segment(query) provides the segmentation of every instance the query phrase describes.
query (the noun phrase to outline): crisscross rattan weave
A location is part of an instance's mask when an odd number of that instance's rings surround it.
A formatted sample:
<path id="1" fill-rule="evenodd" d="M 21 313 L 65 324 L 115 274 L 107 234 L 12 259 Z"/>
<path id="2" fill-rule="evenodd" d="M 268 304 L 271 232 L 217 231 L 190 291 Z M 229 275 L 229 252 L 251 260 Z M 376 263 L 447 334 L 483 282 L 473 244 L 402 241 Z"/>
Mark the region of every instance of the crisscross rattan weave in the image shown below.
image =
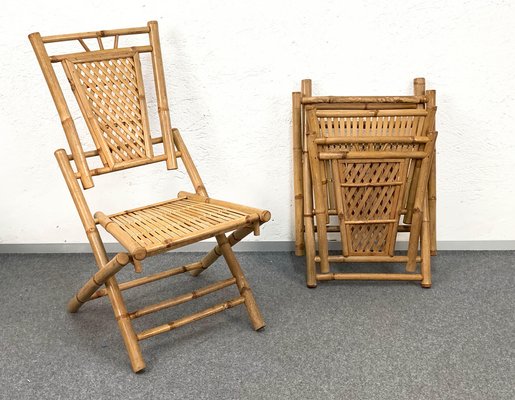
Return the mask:
<path id="1" fill-rule="evenodd" d="M 130 56 L 117 58 L 100 57 L 91 61 L 86 61 L 82 59 L 64 62 L 65 70 L 74 84 L 74 90 L 91 130 L 93 138 L 99 150 L 105 165 L 112 166 L 117 163 L 127 162 L 152 157 L 152 152 L 143 85 L 137 53 L 132 52 Z"/>

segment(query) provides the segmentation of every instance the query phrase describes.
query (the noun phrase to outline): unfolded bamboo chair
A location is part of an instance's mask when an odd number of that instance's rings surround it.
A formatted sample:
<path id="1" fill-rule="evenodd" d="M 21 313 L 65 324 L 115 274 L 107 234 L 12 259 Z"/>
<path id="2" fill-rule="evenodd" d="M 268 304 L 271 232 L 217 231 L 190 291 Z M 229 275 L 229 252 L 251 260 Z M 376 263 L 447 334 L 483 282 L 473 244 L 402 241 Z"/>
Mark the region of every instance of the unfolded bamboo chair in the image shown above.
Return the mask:
<path id="1" fill-rule="evenodd" d="M 312 183 L 308 150 L 308 128 L 306 108 L 314 106 L 320 111 L 325 110 L 355 111 L 360 110 L 435 110 L 435 90 L 425 90 L 425 78 L 415 78 L 414 83 L 414 96 L 312 96 L 311 80 L 307 79 L 302 81 L 301 91 L 292 93 L 293 107 L 293 139 L 295 218 L 295 253 L 300 256 L 306 254 L 307 285 L 315 288 L 317 280 L 315 264 L 320 262 L 320 256 L 316 254 L 316 242 L 320 240 L 319 221 L 315 219 L 313 205 L 314 187 Z M 400 212 L 403 216 L 403 223 L 397 231 L 410 231 L 413 215 L 413 207 L 420 170 L 420 161 L 408 161 L 406 185 Z M 327 203 L 324 208 L 328 216 L 327 223 L 324 229 L 327 233 L 336 234 L 340 231 L 340 224 L 333 221 L 338 214 L 335 193 L 333 186 L 332 168 L 326 162 L 323 166 L 323 186 Z M 431 255 L 436 255 L 436 182 L 435 151 L 433 151 L 426 194 L 429 211 L 423 215 L 429 220 L 430 233 L 429 238 Z M 418 279 L 417 275 L 395 274 L 339 274 L 332 277 L 339 279 L 386 279 L 395 280 L 406 279 L 411 280 Z M 375 257 L 370 258 L 360 257 L 353 261 L 394 261 L 399 259 Z M 345 130 L 341 131 L 333 126 L 333 134 L 348 134 Z M 429 128 L 430 133 L 434 131 L 434 117 L 432 117 L 432 124 Z M 430 287 L 430 279 L 423 282 L 424 287 Z M 344 259 L 351 262 L 353 257 Z M 323 272 L 328 272 L 325 265 Z M 326 280 L 329 275 L 322 277 Z"/>
<path id="2" fill-rule="evenodd" d="M 83 224 L 99 270 L 92 276 L 69 302 L 68 310 L 75 313 L 87 301 L 105 296 L 109 298 L 134 371 L 139 371 L 146 367 L 138 342 L 241 304 L 245 304 L 253 329 L 262 329 L 265 324 L 248 283 L 231 248 L 250 233 L 259 234 L 259 226 L 270 219 L 270 212 L 210 198 L 178 130 L 171 127 L 164 77 L 157 22 L 151 21 L 145 27 L 69 34 L 42 37 L 39 33 L 32 33 L 29 37 L 56 106 L 71 150 L 71 155 L 63 149 L 56 150 L 55 155 Z M 181 159 L 195 189 L 195 193 L 180 192 L 177 198 L 109 215 L 99 212 L 92 215 L 78 181 L 85 190 L 93 187 L 93 177 L 129 168 L 165 161 L 168 169 L 177 169 L 177 158 Z M 216 261 L 222 255 L 230 269 L 231 277 L 194 291 L 130 312 L 126 309 L 121 291 L 185 272 L 197 275 Z M 219 244 L 200 261 L 119 284 L 114 275 L 130 262 L 137 272 L 141 271 L 141 262 L 147 257 L 178 248 L 213 236 Z M 193 314 L 138 333 L 133 329 L 132 320 L 206 295 L 235 284 L 239 293 L 229 300 Z M 84 151 L 52 63 L 61 63 L 72 88 L 97 149 Z M 155 85 L 161 136 L 151 136 L 141 69 L 140 58 L 141 53 L 150 53 Z M 127 250 L 109 259 L 96 226 L 100 225 Z M 76 41 L 84 48 L 79 52 L 48 56 L 46 47 L 49 43 Z M 119 47 L 119 38 L 141 34 L 148 44 L 140 46 Z M 102 161 L 99 168 L 90 168 L 88 158 Z M 98 50 L 90 50 L 87 40 L 97 41 Z M 164 152 L 156 155 L 153 147 L 162 143 Z M 112 38 L 112 48 L 107 48 L 106 37 Z"/>

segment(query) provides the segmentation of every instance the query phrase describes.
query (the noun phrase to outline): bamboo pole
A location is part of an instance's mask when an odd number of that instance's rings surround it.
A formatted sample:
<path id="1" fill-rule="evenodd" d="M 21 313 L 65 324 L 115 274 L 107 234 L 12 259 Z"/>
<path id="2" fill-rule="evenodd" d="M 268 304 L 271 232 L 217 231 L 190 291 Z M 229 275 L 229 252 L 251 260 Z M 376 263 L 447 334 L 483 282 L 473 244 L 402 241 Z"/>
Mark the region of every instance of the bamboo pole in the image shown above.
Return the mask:
<path id="1" fill-rule="evenodd" d="M 48 43 L 85 39 L 103 37 L 117 36 L 139 34 L 148 33 L 150 29 L 146 26 L 144 27 L 128 28 L 108 30 L 95 31 L 76 33 L 67 34 L 53 35 L 42 37 L 43 43 Z"/>
<path id="2" fill-rule="evenodd" d="M 234 203 L 215 199 L 208 197 L 204 196 L 183 191 L 178 193 L 178 198 L 186 198 L 211 204 L 217 205 L 228 208 L 240 211 L 247 214 L 257 214 L 261 222 L 265 222 L 269 221 L 271 217 L 271 213 L 267 210 L 263 210 Z"/>
<path id="3" fill-rule="evenodd" d="M 305 249 L 303 223 L 303 200 L 302 163 L 302 152 L 301 107 L 301 92 L 294 92 L 292 95 L 292 117 L 293 125 L 292 129 L 293 135 L 292 141 L 293 145 L 293 160 L 294 182 L 294 196 L 295 218 L 295 255 L 302 256 L 305 254 Z"/>
<path id="4" fill-rule="evenodd" d="M 316 219 L 318 243 L 320 258 L 320 269 L 321 273 L 329 273 L 328 250 L 328 244 L 326 227 L 327 223 L 327 217 L 326 212 L 327 206 L 323 192 L 320 170 L 320 163 L 318 157 L 318 151 L 316 143 L 314 141 L 317 134 L 316 130 L 317 124 L 317 120 L 314 109 L 308 112 L 308 133 L 307 138 L 308 144 L 309 162 L 311 171 L 312 181 L 314 186 L 315 208 L 314 214 Z"/>
<path id="5" fill-rule="evenodd" d="M 368 280 L 391 281 L 422 281 L 422 274 L 382 273 L 322 273 L 316 275 L 317 280 L 325 281 L 332 280 Z"/>
<path id="6" fill-rule="evenodd" d="M 118 253 L 115 257 L 89 279 L 86 283 L 68 303 L 68 312 L 73 313 L 77 312 L 82 305 L 87 301 L 96 290 L 106 282 L 106 280 L 113 276 L 125 266 L 130 260 L 126 253 Z"/>
<path id="7" fill-rule="evenodd" d="M 228 241 L 224 233 L 215 236 L 223 256 L 232 274 L 235 279 L 241 296 L 244 298 L 249 317 L 254 330 L 259 330 L 265 327 L 265 323 L 258 307 L 251 289 L 247 282 L 245 277 Z"/>
<path id="8" fill-rule="evenodd" d="M 424 200 L 422 223 L 421 236 L 421 269 L 422 279 L 421 286 L 424 288 L 430 288 L 432 283 L 431 276 L 431 252 L 430 248 L 431 244 L 430 227 L 430 223 L 427 196 Z"/>
<path id="9" fill-rule="evenodd" d="M 330 255 L 328 258 L 329 262 L 342 263 L 371 263 L 375 262 L 382 263 L 388 263 L 393 262 L 402 263 L 408 261 L 408 256 L 401 255 L 393 256 L 362 255 L 355 256 L 349 255 L 351 256 L 335 255 Z M 417 262 L 421 262 L 421 257 L 416 256 L 415 261 Z M 320 257 L 319 256 L 315 257 L 315 262 L 320 262 Z"/>
<path id="10" fill-rule="evenodd" d="M 343 110 L 339 109 L 335 110 L 320 110 L 315 107 L 315 112 L 317 117 L 327 117 L 325 118 L 334 117 L 387 117 L 392 116 L 396 117 L 401 116 L 427 116 L 427 111 L 423 109 L 401 109 L 399 110 L 395 109 L 387 110 L 383 109 L 369 110 Z"/>
<path id="11" fill-rule="evenodd" d="M 65 150 L 61 149 L 55 152 L 55 155 L 68 187 L 84 227 L 99 269 L 105 268 L 109 261 L 103 243 L 83 194 L 76 180 Z M 123 341 L 127 350 L 133 371 L 136 372 L 143 370 L 145 365 L 137 338 L 127 314 L 127 310 L 115 277 L 111 276 L 105 283 L 107 293 L 111 303 L 115 317 L 117 321 Z"/>
<path id="12" fill-rule="evenodd" d="M 310 96 L 302 96 L 302 104 L 334 103 L 409 103 L 416 104 L 426 102 L 425 96 L 318 96 L 314 97 Z"/>
<path id="13" fill-rule="evenodd" d="M 208 194 L 196 167 L 178 129 L 175 128 L 171 131 L 174 138 L 174 142 L 181 154 L 181 158 L 190 179 L 194 187 L 196 194 L 202 196 L 208 197 Z"/>
<path id="14" fill-rule="evenodd" d="M 141 341 L 162 333 L 167 332 L 185 325 L 192 322 L 197 321 L 228 309 L 238 306 L 246 301 L 244 297 L 240 296 L 227 301 L 204 310 L 162 325 L 142 331 L 137 335 L 137 339 Z"/>
<path id="15" fill-rule="evenodd" d="M 304 188 L 304 225 L 306 241 L 306 283 L 309 288 L 314 288 L 317 286 L 316 279 L 316 269 L 315 258 L 316 254 L 315 241 L 315 229 L 313 217 L 313 195 L 311 185 L 310 166 L 309 164 L 308 153 L 303 153 L 304 160 L 303 164 Z"/>
<path id="16" fill-rule="evenodd" d="M 431 255 L 437 255 L 437 234 L 436 230 L 437 218 L 436 212 L 437 204 L 437 198 L 436 187 L 437 183 L 436 176 L 436 148 L 435 148 L 432 159 L 430 177 L 429 176 L 428 195 L 428 200 L 430 227 L 430 231 Z M 427 105 L 428 108 L 432 108 L 436 107 L 436 90 L 426 90 L 426 96 L 428 100 Z M 436 131 L 435 125 L 435 121 L 433 121 L 432 131 Z"/>
<path id="17" fill-rule="evenodd" d="M 152 51 L 152 46 L 147 45 L 145 46 L 135 46 L 122 48 L 103 50 L 95 50 L 86 52 L 80 52 L 60 54 L 49 56 L 50 63 L 58 63 L 66 60 L 74 62 L 79 62 L 94 61 L 107 60 L 119 57 L 131 56 L 135 53 L 144 53 Z"/>
<path id="18" fill-rule="evenodd" d="M 222 255 L 221 250 L 219 245 L 217 245 L 207 254 L 203 258 L 200 262 L 201 268 L 192 271 L 190 275 L 197 276 L 210 266 Z M 246 236 L 253 232 L 253 228 L 246 226 L 244 226 L 231 233 L 228 238 L 229 244 L 232 247 L 241 241 Z"/>
<path id="19" fill-rule="evenodd" d="M 205 287 L 178 296 L 161 302 L 144 307 L 136 311 L 129 313 L 129 318 L 134 319 L 178 305 L 188 302 L 232 285 L 236 283 L 235 277 L 219 281 Z"/>
<path id="20" fill-rule="evenodd" d="M 320 160 L 348 159 L 382 159 L 386 158 L 405 159 L 407 158 L 420 159 L 424 158 L 426 156 L 425 152 L 421 151 L 414 151 L 410 152 L 402 151 L 350 151 L 348 152 L 320 152 L 318 156 Z M 345 141 L 343 140 L 340 142 L 345 143 Z"/>
<path id="21" fill-rule="evenodd" d="M 80 142 L 76 128 L 54 70 L 51 64 L 40 34 L 38 33 L 31 33 L 29 38 L 50 91 L 65 133 L 75 163 L 80 174 L 81 184 L 85 190 L 94 186 L 93 181 L 91 177 L 82 146 Z"/>
<path id="22" fill-rule="evenodd" d="M 201 262 L 195 262 L 183 266 L 171 268 L 171 269 L 154 274 L 143 277 L 125 282 L 119 284 L 119 289 L 122 291 L 150 283 L 186 272 L 192 272 L 201 268 L 202 268 Z M 92 300 L 97 298 L 106 296 L 107 294 L 106 289 L 99 289 L 91 296 L 89 300 Z"/>
<path id="23" fill-rule="evenodd" d="M 157 21 L 149 21 L 148 25 L 150 42 L 152 47 L 152 63 L 154 75 L 156 93 L 161 131 L 163 138 L 163 146 L 168 157 L 166 161 L 168 169 L 177 169 L 177 162 L 175 153 L 174 140 L 171 130 L 171 125 L 166 88 L 162 58 L 159 36 L 158 25 Z"/>
<path id="24" fill-rule="evenodd" d="M 417 184 L 416 194 L 414 202 L 410 236 L 408 247 L 408 261 L 406 267 L 406 272 L 413 272 L 416 267 L 415 259 L 418 249 L 422 219 L 422 211 L 424 199 L 427 195 L 427 188 L 431 165 L 432 155 L 434 150 L 437 133 L 435 132 L 433 135 L 434 140 L 426 145 L 425 151 L 428 152 L 428 156 L 421 161 L 421 168 Z M 432 117 L 434 117 L 435 108 L 433 109 Z"/>

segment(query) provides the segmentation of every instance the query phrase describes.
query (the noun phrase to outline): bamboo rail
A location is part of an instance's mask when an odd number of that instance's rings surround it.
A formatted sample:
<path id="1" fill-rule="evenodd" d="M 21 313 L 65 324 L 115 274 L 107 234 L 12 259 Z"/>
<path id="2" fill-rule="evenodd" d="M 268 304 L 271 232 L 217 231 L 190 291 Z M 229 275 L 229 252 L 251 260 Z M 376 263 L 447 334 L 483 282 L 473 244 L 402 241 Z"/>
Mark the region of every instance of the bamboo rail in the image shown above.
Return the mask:
<path id="1" fill-rule="evenodd" d="M 186 272 L 192 272 L 203 267 L 201 262 L 195 262 L 190 264 L 178 267 L 172 268 L 168 270 L 129 281 L 125 282 L 119 284 L 120 291 L 122 291 L 150 283 Z M 99 289 L 87 300 L 92 300 L 97 298 L 107 296 L 107 289 Z"/>
<path id="2" fill-rule="evenodd" d="M 241 296 L 240 296 L 216 305 L 204 310 L 159 326 L 145 330 L 136 335 L 139 341 L 147 339 L 156 335 L 170 331 L 183 326 L 189 323 L 200 320 L 207 317 L 218 313 L 237 306 L 244 303 L 245 299 Z"/>
<path id="3" fill-rule="evenodd" d="M 368 280 L 391 281 L 422 281 L 422 274 L 417 274 L 375 273 L 323 273 L 316 275 L 317 280 L 325 281 L 332 280 Z"/>
<path id="4" fill-rule="evenodd" d="M 128 314 L 130 319 L 134 319 L 168 308 L 193 300 L 235 284 L 236 281 L 234 277 L 220 281 L 199 289 L 195 290 L 161 302 L 159 303 L 147 306 Z"/>

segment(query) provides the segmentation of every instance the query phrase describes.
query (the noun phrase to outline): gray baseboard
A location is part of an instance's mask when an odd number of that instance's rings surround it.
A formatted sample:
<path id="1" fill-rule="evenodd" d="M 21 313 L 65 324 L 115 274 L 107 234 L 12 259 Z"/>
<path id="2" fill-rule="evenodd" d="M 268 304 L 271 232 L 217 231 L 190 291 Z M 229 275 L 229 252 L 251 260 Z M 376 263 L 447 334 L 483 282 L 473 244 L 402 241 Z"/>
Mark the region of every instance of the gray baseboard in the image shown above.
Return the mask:
<path id="1" fill-rule="evenodd" d="M 89 253 L 91 250 L 88 243 L 28 243 L 18 244 L 0 243 L 0 253 Z M 481 240 L 477 241 L 442 241 L 438 242 L 438 250 L 467 250 L 472 251 L 487 250 L 496 250 L 515 251 L 515 240 Z M 294 250 L 294 242 L 288 241 L 253 241 L 251 242 L 241 242 L 235 247 L 235 251 L 246 252 L 268 251 L 269 252 L 285 252 Z M 211 250 L 214 245 L 214 242 L 201 242 L 175 250 L 181 252 L 203 252 Z M 115 243 L 106 243 L 106 250 L 109 252 L 117 252 L 123 250 L 121 246 Z M 400 241 L 397 247 L 400 250 L 405 250 L 408 242 Z M 335 250 L 339 248 L 339 242 L 330 242 L 330 249 Z"/>

